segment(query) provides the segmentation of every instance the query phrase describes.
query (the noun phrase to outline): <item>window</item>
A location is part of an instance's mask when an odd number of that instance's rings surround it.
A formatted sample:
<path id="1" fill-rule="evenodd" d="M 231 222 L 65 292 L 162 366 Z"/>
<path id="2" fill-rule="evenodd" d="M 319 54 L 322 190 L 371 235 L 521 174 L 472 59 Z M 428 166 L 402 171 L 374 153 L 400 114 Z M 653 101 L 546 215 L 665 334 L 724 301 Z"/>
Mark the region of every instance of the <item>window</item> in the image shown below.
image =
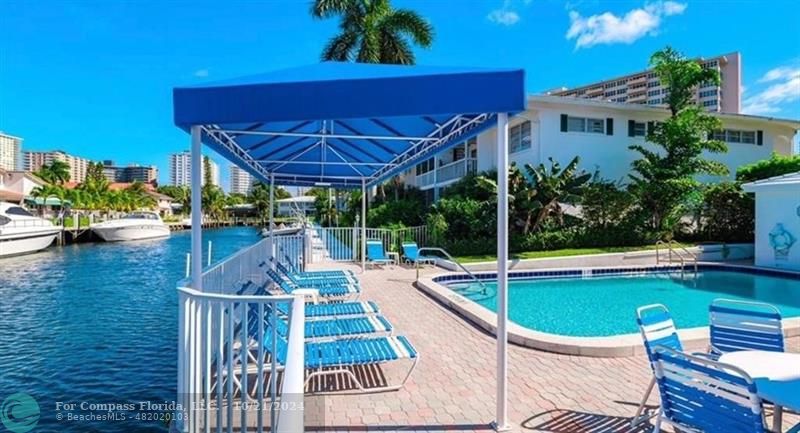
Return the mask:
<path id="1" fill-rule="evenodd" d="M 712 96 L 717 96 L 717 90 L 715 89 L 711 90 L 700 91 L 699 96 L 700 98 Z"/>
<path id="2" fill-rule="evenodd" d="M 660 82 L 658 81 L 650 81 L 647 83 L 647 87 L 651 88 L 654 87 L 658 87 L 660 84 Z"/>
<path id="3" fill-rule="evenodd" d="M 703 101 L 703 107 L 716 107 L 718 104 L 718 100 L 716 99 L 711 99 L 713 100 L 709 100 Z"/>
<path id="4" fill-rule="evenodd" d="M 524 121 L 524 122 L 509 129 L 509 147 L 511 153 L 522 151 L 531 147 L 531 121 Z"/>
<path id="5" fill-rule="evenodd" d="M 606 119 L 566 116 L 566 128 L 562 128 L 562 131 L 569 132 L 579 132 L 592 133 L 605 134 Z"/>
<path id="6" fill-rule="evenodd" d="M 647 130 L 647 126 L 645 122 L 640 122 L 632 120 L 629 120 L 628 127 L 629 125 L 629 137 L 642 137 L 646 136 Z"/>
<path id="7" fill-rule="evenodd" d="M 751 131 L 725 129 L 716 131 L 710 137 L 715 140 L 724 141 L 730 143 L 734 143 L 753 144 L 762 145 L 763 141 L 763 131 Z"/>
<path id="8" fill-rule="evenodd" d="M 656 90 L 652 90 L 648 91 L 647 95 L 650 96 L 656 96 L 661 94 L 661 89 L 654 89 Z"/>
<path id="9" fill-rule="evenodd" d="M 6 210 L 6 214 L 10 215 L 27 216 L 34 216 L 22 207 L 10 207 Z"/>

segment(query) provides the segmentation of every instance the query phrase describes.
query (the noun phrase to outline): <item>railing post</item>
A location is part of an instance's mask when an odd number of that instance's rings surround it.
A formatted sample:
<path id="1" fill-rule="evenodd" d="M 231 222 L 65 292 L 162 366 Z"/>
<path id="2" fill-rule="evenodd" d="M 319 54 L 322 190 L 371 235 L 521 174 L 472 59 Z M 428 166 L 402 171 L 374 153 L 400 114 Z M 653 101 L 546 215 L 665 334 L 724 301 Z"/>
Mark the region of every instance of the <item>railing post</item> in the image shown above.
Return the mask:
<path id="1" fill-rule="evenodd" d="M 304 295 L 295 295 L 293 300 L 289 326 L 287 355 L 281 391 L 281 401 L 279 417 L 275 432 L 280 433 L 300 433 L 304 431 L 303 401 L 305 384 L 304 379 L 305 366 L 304 360 L 305 314 Z"/>

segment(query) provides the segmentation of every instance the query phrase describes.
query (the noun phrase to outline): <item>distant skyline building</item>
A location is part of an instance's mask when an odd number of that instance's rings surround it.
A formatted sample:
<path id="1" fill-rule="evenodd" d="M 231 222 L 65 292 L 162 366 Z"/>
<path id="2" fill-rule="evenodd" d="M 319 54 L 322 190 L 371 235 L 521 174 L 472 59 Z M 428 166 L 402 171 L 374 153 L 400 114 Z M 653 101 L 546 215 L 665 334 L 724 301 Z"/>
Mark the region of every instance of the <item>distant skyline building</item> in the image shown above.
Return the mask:
<path id="1" fill-rule="evenodd" d="M 22 149 L 22 143 L 23 139 L 18 137 L 7 134 L 0 131 L 0 169 L 8 171 L 15 171 L 21 169 Z"/>
<path id="2" fill-rule="evenodd" d="M 564 88 L 548 91 L 549 95 L 568 97 L 576 97 L 614 102 L 643 104 L 657 106 L 666 106 L 665 98 L 666 90 L 661 84 L 654 71 L 651 69 L 598 82 L 571 89 Z M 705 68 L 717 70 L 720 74 L 721 82 L 719 86 L 712 83 L 706 83 L 699 86 L 696 92 L 695 99 L 698 105 L 712 112 L 741 113 L 741 57 L 739 51 L 711 58 L 700 58 L 696 60 Z"/>
<path id="3" fill-rule="evenodd" d="M 235 165 L 231 164 L 229 172 L 230 188 L 230 193 L 248 194 L 252 188 L 253 178 L 249 173 Z"/>
<path id="4" fill-rule="evenodd" d="M 158 174 L 158 169 L 154 166 L 143 166 L 136 164 L 131 164 L 127 166 L 118 166 L 111 160 L 103 160 L 103 171 L 106 178 L 109 182 L 113 182 L 132 183 L 132 182 L 153 183 L 157 182 Z"/>
<path id="5" fill-rule="evenodd" d="M 87 159 L 68 154 L 59 150 L 45 152 L 39 151 L 27 151 L 23 152 L 24 166 L 24 170 L 32 172 L 38 171 L 42 166 L 51 164 L 55 160 L 63 161 L 69 165 L 70 169 L 70 182 L 80 183 L 85 180 L 88 166 L 91 161 Z"/>
<path id="6" fill-rule="evenodd" d="M 169 167 L 170 169 L 170 184 L 176 186 L 191 186 L 191 154 L 188 150 L 183 152 L 171 154 Z M 210 160 L 211 176 L 212 185 L 220 186 L 220 181 L 219 166 L 212 160 Z M 203 184 L 205 184 L 205 163 L 200 166 L 202 171 L 201 176 Z"/>

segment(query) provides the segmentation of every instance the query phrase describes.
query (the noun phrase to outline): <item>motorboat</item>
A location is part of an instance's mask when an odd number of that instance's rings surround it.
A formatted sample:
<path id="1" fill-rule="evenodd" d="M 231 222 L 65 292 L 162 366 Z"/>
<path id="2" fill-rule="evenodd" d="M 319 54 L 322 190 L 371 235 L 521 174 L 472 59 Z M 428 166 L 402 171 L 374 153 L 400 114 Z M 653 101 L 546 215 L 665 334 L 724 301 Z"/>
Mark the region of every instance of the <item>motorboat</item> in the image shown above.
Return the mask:
<path id="1" fill-rule="evenodd" d="M 121 218 L 91 225 L 90 229 L 106 242 L 128 241 L 161 238 L 170 236 L 170 228 L 165 224 L 157 213 L 145 211 L 138 211 L 127 214 Z"/>
<path id="2" fill-rule="evenodd" d="M 44 249 L 51 245 L 63 228 L 46 219 L 37 217 L 18 205 L 4 202 L 0 202 L 0 257 L 26 254 L 36 252 Z"/>

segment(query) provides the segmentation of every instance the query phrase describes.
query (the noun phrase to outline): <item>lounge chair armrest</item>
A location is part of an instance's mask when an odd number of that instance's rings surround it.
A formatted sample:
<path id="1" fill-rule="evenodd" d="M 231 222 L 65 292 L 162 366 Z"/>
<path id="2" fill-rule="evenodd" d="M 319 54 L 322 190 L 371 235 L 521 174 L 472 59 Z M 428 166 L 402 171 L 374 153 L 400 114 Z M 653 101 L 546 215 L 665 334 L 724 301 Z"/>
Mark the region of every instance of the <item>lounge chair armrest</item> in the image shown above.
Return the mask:
<path id="1" fill-rule="evenodd" d="M 319 304 L 319 290 L 310 288 L 298 288 L 291 293 L 303 295 L 306 298 L 311 300 L 313 304 Z"/>

